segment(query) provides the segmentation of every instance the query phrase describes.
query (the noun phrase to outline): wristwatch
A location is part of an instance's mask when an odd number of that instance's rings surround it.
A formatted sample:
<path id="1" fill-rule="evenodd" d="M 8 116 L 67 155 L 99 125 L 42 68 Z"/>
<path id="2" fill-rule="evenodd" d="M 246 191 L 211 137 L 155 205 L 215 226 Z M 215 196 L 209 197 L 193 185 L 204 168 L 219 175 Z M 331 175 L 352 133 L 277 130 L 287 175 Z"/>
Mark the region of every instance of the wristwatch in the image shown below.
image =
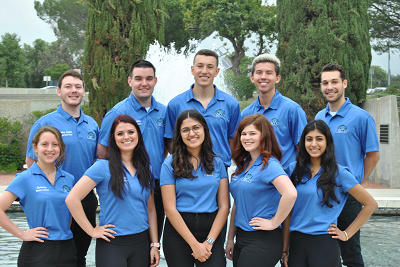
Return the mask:
<path id="1" fill-rule="evenodd" d="M 157 247 L 159 250 L 161 245 L 160 243 L 151 243 L 150 246 L 150 248 L 155 247 Z"/>
<path id="2" fill-rule="evenodd" d="M 213 239 L 210 237 L 209 236 L 206 240 L 209 244 L 213 245 L 214 243 L 214 239 Z"/>

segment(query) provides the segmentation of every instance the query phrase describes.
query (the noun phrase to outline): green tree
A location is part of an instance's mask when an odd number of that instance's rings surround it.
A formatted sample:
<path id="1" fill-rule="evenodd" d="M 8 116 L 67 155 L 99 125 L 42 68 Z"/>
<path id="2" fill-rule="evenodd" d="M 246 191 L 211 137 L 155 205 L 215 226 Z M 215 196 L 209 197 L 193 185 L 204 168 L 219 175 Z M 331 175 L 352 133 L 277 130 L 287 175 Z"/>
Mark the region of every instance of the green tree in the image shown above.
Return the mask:
<path id="1" fill-rule="evenodd" d="M 51 67 L 44 69 L 44 74 L 47 76 L 51 76 L 51 80 L 58 80 L 61 75 L 65 72 L 71 68 L 66 64 L 59 64 L 54 62 L 54 63 L 51 64 Z"/>
<path id="2" fill-rule="evenodd" d="M 254 58 L 250 58 L 246 56 L 240 61 L 240 67 L 241 75 L 236 77 L 234 73 L 231 69 L 223 71 L 223 76 L 225 84 L 227 88 L 232 95 L 233 96 L 240 101 L 249 99 L 253 97 L 253 93 L 256 91 L 256 87 L 254 85 L 250 80 L 249 76 L 247 76 L 247 68 L 249 64 L 250 66 Z"/>
<path id="3" fill-rule="evenodd" d="M 37 13 L 38 17 L 50 25 L 54 32 L 58 40 L 62 42 L 71 52 L 74 58 L 74 65 L 80 65 L 80 60 L 83 55 L 83 51 L 85 40 L 85 34 L 86 22 L 88 15 L 88 9 L 84 2 L 79 0 L 74 1 L 68 0 L 44 0 L 42 4 L 40 1 L 34 1 L 34 6 Z"/>
<path id="4" fill-rule="evenodd" d="M 277 28 L 279 36 L 277 55 L 282 62 L 281 73 L 282 78 L 279 84 L 280 92 L 300 104 L 307 114 L 309 119 L 313 118 L 318 111 L 325 107 L 326 103 L 320 91 L 320 72 L 324 65 L 331 63 L 341 64 L 344 68 L 349 82 L 346 91 L 346 95 L 354 103 L 365 98 L 371 60 L 371 48 L 369 40 L 368 1 L 361 0 L 347 1 L 341 0 L 337 1 L 323 0 L 277 0 Z"/>
<path id="5" fill-rule="evenodd" d="M 400 84 L 400 74 L 396 74 L 398 75 L 391 75 L 391 84 Z"/>
<path id="6" fill-rule="evenodd" d="M 374 72 L 372 80 L 372 88 L 381 87 L 387 87 L 388 81 L 388 75 L 386 71 L 382 68 L 379 66 L 371 65 L 373 66 L 370 66 L 374 68 Z M 368 89 L 371 85 L 371 81 L 370 76 L 369 74 L 368 85 Z"/>
<path id="7" fill-rule="evenodd" d="M 372 0 L 372 4 L 369 9 L 370 23 L 370 33 L 371 37 L 374 42 L 372 46 L 374 50 L 380 53 L 388 52 L 389 49 L 400 50 L 400 0 Z"/>
<path id="8" fill-rule="evenodd" d="M 144 58 L 148 50 L 150 43 L 157 39 L 162 45 L 164 42 L 164 18 L 166 14 L 163 11 L 163 0 L 145 1 L 135 1 L 113 0 L 107 1 L 85 0 L 89 7 L 89 13 L 86 31 L 86 39 L 84 57 L 84 64 L 85 68 L 84 77 L 86 85 L 89 89 L 90 108 L 92 117 L 99 123 L 107 111 L 120 101 L 128 96 L 131 90 L 127 82 L 130 65 L 135 61 L 141 58 Z"/>
<path id="9" fill-rule="evenodd" d="M 0 49 L 0 76 L 4 81 L 5 87 L 24 87 L 25 85 L 23 78 L 23 74 L 25 70 L 25 61 L 23 57 L 23 52 L 21 47 L 19 43 L 21 38 L 15 33 L 11 34 L 10 33 L 6 33 L 1 36 Z"/>
<path id="10" fill-rule="evenodd" d="M 261 0 L 181 0 L 186 9 L 184 20 L 187 29 L 196 29 L 196 33 L 201 40 L 207 37 L 215 30 L 219 36 L 229 41 L 232 45 L 234 49 L 234 53 L 230 58 L 235 76 L 240 76 L 241 72 L 239 66 L 248 48 L 244 44 L 245 40 L 249 38 L 253 35 L 257 36 L 257 42 L 258 54 L 266 52 L 272 45 L 272 43 L 275 39 L 275 14 L 276 6 L 263 5 Z"/>
<path id="11" fill-rule="evenodd" d="M 49 45 L 48 43 L 41 39 L 37 39 L 33 42 L 33 46 L 27 45 L 29 44 L 24 44 L 23 50 L 24 56 L 27 62 L 26 67 L 25 77 L 24 77 L 27 88 L 37 88 L 41 87 L 45 85 L 43 78 L 44 74 L 42 60 L 42 54 L 48 49 Z"/>

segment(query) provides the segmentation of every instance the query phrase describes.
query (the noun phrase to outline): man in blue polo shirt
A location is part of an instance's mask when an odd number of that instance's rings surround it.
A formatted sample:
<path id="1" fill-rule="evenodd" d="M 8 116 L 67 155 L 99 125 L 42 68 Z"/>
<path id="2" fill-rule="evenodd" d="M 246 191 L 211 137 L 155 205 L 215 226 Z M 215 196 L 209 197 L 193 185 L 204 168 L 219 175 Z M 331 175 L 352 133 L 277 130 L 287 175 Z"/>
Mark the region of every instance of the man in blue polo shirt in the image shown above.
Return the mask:
<path id="1" fill-rule="evenodd" d="M 169 103 L 167 109 L 165 136 L 168 140 L 168 146 L 170 149 L 175 126 L 175 122 L 177 118 L 183 110 L 193 109 L 198 111 L 203 115 L 207 122 L 212 140 L 213 146 L 213 152 L 223 160 L 225 167 L 231 166 L 231 152 L 230 145 L 233 141 L 234 134 L 238 125 L 240 116 L 240 107 L 238 101 L 230 95 L 219 90 L 213 83 L 214 79 L 219 74 L 218 61 L 218 56 L 213 50 L 203 49 L 197 52 L 194 58 L 193 66 L 191 68 L 191 72 L 194 77 L 195 83 L 191 86 L 189 90 L 173 98 Z"/>
<path id="2" fill-rule="evenodd" d="M 280 60 L 275 56 L 267 54 L 263 54 L 256 57 L 253 61 L 250 79 L 258 89 L 258 96 L 256 101 L 242 111 L 241 118 L 258 113 L 262 114 L 267 117 L 273 127 L 277 140 L 282 150 L 283 154 L 281 162 L 284 168 L 287 168 L 290 163 L 296 160 L 297 148 L 303 130 L 307 122 L 307 118 L 303 109 L 295 102 L 279 93 L 275 86 L 281 80 L 280 71 Z"/>
<path id="3" fill-rule="evenodd" d="M 328 103 L 327 107 L 319 112 L 314 119 L 321 119 L 327 123 L 332 133 L 335 145 L 337 162 L 342 165 L 348 167 L 350 171 L 361 184 L 367 179 L 379 160 L 379 145 L 375 122 L 371 115 L 364 110 L 354 105 L 350 102 L 349 98 L 345 98 L 345 92 L 348 82 L 345 77 L 345 72 L 342 66 L 334 64 L 328 64 L 321 70 L 321 91 Z M 360 240 L 360 230 L 355 235 L 346 242 L 340 241 L 341 253 L 343 264 L 347 266 L 364 266 L 361 253 Z M 361 210 L 362 206 L 353 196 L 349 195 L 342 212 L 338 219 L 338 229 L 345 230 L 351 224 Z"/>
<path id="4" fill-rule="evenodd" d="M 32 127 L 30 131 L 29 139 L 27 145 L 26 160 L 26 164 L 30 167 L 36 159 L 33 149 L 32 140 L 39 128 L 46 125 L 50 125 L 56 128 L 61 132 L 63 140 L 66 146 L 66 160 L 61 168 L 74 176 L 74 184 L 80 179 L 96 158 L 96 152 L 99 129 L 95 120 L 81 111 L 80 104 L 85 94 L 82 76 L 77 72 L 73 70 L 68 70 L 59 78 L 57 93 L 61 98 L 61 104 L 57 110 L 38 119 Z M 91 237 L 84 232 L 73 219 L 71 227 L 77 249 L 77 266 L 86 266 L 85 257 L 91 242 Z M 93 226 L 96 224 L 96 218 L 97 198 L 92 190 L 85 198 L 82 202 L 86 215 Z"/>
<path id="5" fill-rule="evenodd" d="M 109 139 L 108 141 L 111 127 L 114 120 L 118 115 L 128 115 L 135 119 L 139 126 L 143 137 L 147 152 L 149 156 L 153 174 L 155 179 L 154 197 L 157 214 L 158 228 L 158 237 L 160 240 L 163 227 L 164 217 L 164 211 L 159 183 L 161 167 L 164 160 L 167 154 L 167 149 L 165 149 L 164 137 L 166 106 L 156 101 L 152 95 L 157 82 L 157 78 L 155 74 L 155 68 L 152 63 L 144 60 L 139 60 L 132 64 L 130 71 L 130 75 L 128 78 L 128 83 L 132 89 L 132 93 L 125 99 L 117 104 L 111 109 L 107 113 L 102 122 L 100 133 L 97 153 L 99 158 L 106 156 Z"/>

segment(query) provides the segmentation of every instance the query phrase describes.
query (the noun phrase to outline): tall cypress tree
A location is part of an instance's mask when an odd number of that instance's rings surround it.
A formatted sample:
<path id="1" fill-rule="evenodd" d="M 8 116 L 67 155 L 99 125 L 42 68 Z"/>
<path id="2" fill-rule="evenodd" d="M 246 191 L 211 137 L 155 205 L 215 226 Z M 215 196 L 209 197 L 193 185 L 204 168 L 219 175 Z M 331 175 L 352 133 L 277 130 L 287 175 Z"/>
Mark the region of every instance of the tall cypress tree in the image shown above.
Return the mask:
<path id="1" fill-rule="evenodd" d="M 281 75 L 282 79 L 278 87 L 282 93 L 300 104 L 311 120 L 319 110 L 325 107 L 326 103 L 320 91 L 320 72 L 324 65 L 330 63 L 341 64 L 344 68 L 349 82 L 345 94 L 354 104 L 365 98 L 369 73 L 369 69 L 372 57 L 369 36 L 368 1 L 362 0 L 345 1 L 341 0 L 336 1 L 328 0 L 277 0 L 277 29 L 279 37 L 279 43 L 277 53 L 278 58 L 282 61 Z"/>
<path id="2" fill-rule="evenodd" d="M 109 0 L 105 1 L 91 0 L 87 0 L 89 8 L 89 12 L 86 29 L 86 39 L 84 57 L 84 75 L 85 83 L 90 91 L 89 97 L 90 103 L 90 114 L 99 124 L 106 112 L 110 109 L 117 103 L 128 96 L 131 90 L 127 82 L 130 65 L 135 61 L 145 56 L 151 43 L 155 40 L 164 43 L 164 17 L 166 13 L 164 11 L 163 0 L 129 1 L 130 0 Z"/>

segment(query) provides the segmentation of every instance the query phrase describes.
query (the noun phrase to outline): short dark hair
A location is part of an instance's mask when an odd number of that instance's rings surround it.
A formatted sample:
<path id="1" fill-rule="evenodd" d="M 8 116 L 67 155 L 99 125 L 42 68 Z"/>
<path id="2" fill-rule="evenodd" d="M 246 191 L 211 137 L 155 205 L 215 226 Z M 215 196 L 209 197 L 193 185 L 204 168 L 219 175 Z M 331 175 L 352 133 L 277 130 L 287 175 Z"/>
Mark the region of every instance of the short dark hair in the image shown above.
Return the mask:
<path id="1" fill-rule="evenodd" d="M 154 78 L 156 74 L 156 70 L 154 66 L 151 62 L 144 60 L 138 60 L 131 65 L 130 70 L 129 76 L 132 80 L 133 76 L 132 78 L 133 69 L 136 68 L 152 68 L 154 72 Z"/>
<path id="2" fill-rule="evenodd" d="M 195 55 L 193 61 L 193 66 L 195 61 L 195 60 L 198 55 L 211 56 L 216 58 L 217 63 L 216 67 L 218 67 L 219 61 L 219 57 L 217 53 L 209 49 L 202 49 L 198 51 Z"/>
<path id="3" fill-rule="evenodd" d="M 62 74 L 59 79 L 58 82 L 57 86 L 61 89 L 62 84 L 62 80 L 66 77 L 70 76 L 80 79 L 82 81 L 82 85 L 84 82 L 82 76 L 80 73 L 72 69 L 71 69 L 67 71 Z"/>
<path id="4" fill-rule="evenodd" d="M 345 72 L 342 66 L 337 64 L 328 64 L 324 66 L 320 74 L 321 78 L 322 77 L 322 73 L 325 72 L 338 71 L 340 72 L 340 76 L 343 82 L 346 78 Z"/>

